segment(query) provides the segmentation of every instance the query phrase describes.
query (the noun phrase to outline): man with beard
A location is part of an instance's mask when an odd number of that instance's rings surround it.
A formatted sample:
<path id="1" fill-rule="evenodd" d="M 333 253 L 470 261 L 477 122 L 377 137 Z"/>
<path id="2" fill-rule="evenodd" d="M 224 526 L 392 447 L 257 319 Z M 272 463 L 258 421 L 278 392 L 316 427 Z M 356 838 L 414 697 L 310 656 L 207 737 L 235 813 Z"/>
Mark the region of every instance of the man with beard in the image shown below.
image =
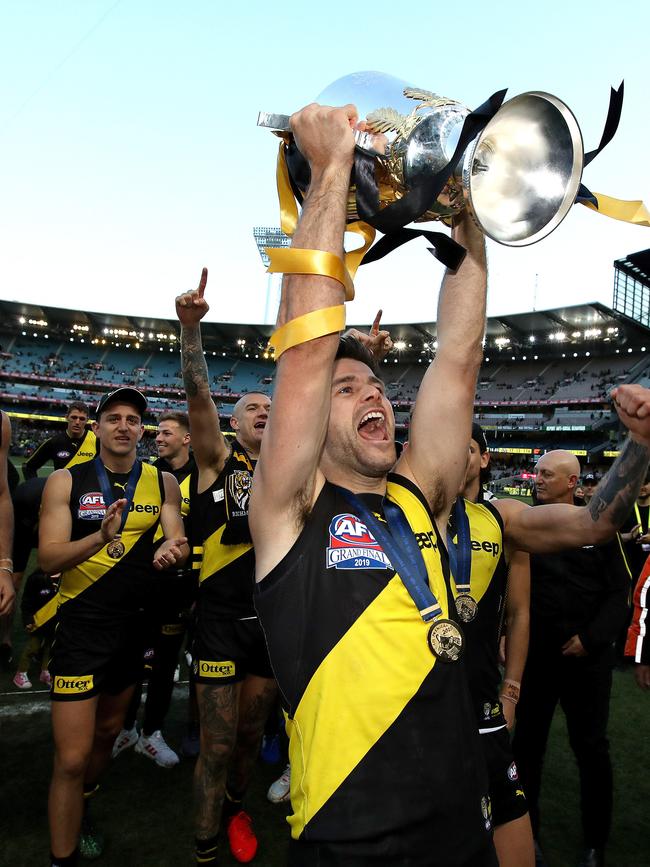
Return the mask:
<path id="1" fill-rule="evenodd" d="M 253 604 L 254 572 L 254 553 L 248 525 L 248 506 L 253 473 L 268 418 L 270 399 L 265 394 L 253 392 L 240 397 L 232 412 L 231 426 L 237 434 L 230 444 L 220 430 L 218 413 L 210 393 L 208 372 L 201 341 L 200 322 L 209 309 L 204 294 L 208 273 L 204 268 L 198 290 L 180 295 L 176 300 L 176 311 L 181 324 L 181 360 L 198 476 L 193 528 L 196 542 L 203 547 L 196 612 L 196 631 L 193 649 L 193 679 L 196 684 L 200 727 L 200 751 L 194 778 L 196 810 L 196 862 L 204 866 L 217 864 L 219 827 L 224 826 L 234 858 L 245 864 L 254 857 L 258 846 L 250 816 L 242 809 L 242 800 L 251 777 L 267 717 L 277 692 L 263 635 Z"/>
<path id="2" fill-rule="evenodd" d="M 420 384 L 407 448 L 395 465 L 394 415 L 370 355 L 356 342 L 339 342 L 344 292 L 351 289 L 342 258 L 357 112 L 354 106 L 331 108 L 312 104 L 290 119 L 297 146 L 310 165 L 311 179 L 291 248 L 280 255 L 285 276 L 274 344 L 279 358 L 273 409 L 262 445 L 253 488 L 250 521 L 256 549 L 258 588 L 256 600 L 289 722 L 292 801 L 290 863 L 294 865 L 461 867 L 495 865 L 486 774 L 463 662 L 463 635 L 456 618 L 443 540 L 450 512 L 464 476 L 485 317 L 486 274 L 483 239 L 469 218 L 460 219 L 452 232 L 468 251 L 458 272 L 446 274 L 439 301 L 437 355 Z M 625 422 L 635 430 L 592 511 L 571 507 L 549 544 L 592 543 L 612 533 L 622 505 L 626 513 L 648 464 L 650 392 L 629 387 L 615 392 Z M 525 509 L 509 520 L 514 547 L 533 534 L 544 547 L 548 512 L 538 521 L 535 509 Z"/>

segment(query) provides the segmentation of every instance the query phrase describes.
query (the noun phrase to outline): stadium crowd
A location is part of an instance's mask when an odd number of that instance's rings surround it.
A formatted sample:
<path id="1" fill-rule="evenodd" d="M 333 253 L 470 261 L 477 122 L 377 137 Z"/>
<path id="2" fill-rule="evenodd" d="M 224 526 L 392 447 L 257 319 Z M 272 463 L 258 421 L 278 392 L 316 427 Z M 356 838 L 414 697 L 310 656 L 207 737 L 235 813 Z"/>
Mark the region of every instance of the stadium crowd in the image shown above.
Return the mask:
<path id="1" fill-rule="evenodd" d="M 92 800 L 111 761 L 130 748 L 166 769 L 180 762 L 163 735 L 177 664 L 189 631 L 191 684 L 182 754 L 194 758 L 195 864 L 218 865 L 225 845 L 241 864 L 255 859 L 259 843 L 244 801 L 263 737 L 272 742 L 279 705 L 287 716 L 288 764 L 267 795 L 273 803 L 291 800 L 289 862 L 292 866 L 530 867 L 545 863 L 539 843 L 541 774 L 551 719 L 558 703 L 566 716 L 580 778 L 584 851 L 574 859 L 582 867 L 603 867 L 611 822 L 613 788 L 607 729 L 613 665 L 628 655 L 640 689 L 650 690 L 650 652 L 645 633 L 650 543 L 650 390 L 623 384 L 612 391 L 616 413 L 629 432 L 612 469 L 582 470 L 576 456 L 565 450 L 549 450 L 535 462 L 534 506 L 489 493 L 489 441 L 473 414 L 485 321 L 486 266 L 484 240 L 470 219 L 457 218 L 451 233 L 468 251 L 460 268 L 446 272 L 438 306 L 438 352 L 418 384 L 398 386 L 397 396 L 415 399 L 405 447 L 396 447 L 395 416 L 379 372 L 393 341 L 377 319 L 368 333 L 343 329 L 344 286 L 333 267 L 318 275 L 300 265 L 303 256 L 314 250 L 341 257 L 353 143 L 348 109 L 309 107 L 293 117 L 293 131 L 311 166 L 311 181 L 286 267 L 275 342 L 277 369 L 272 396 L 252 388 L 232 405 L 229 436 L 223 434 L 210 386 L 230 387 L 208 367 L 200 325 L 208 310 L 206 269 L 196 289 L 176 297 L 184 408 L 155 403 L 157 428 L 146 449 L 143 423 L 152 405 L 127 369 L 102 369 L 104 388 L 92 413 L 83 390 L 67 406 L 65 430 L 44 429 L 40 439 L 2 413 L 0 468 L 0 648 L 5 666 L 11 662 L 12 610 L 22 584 L 21 611 L 29 639 L 14 676 L 15 688 L 29 690 L 32 661 L 50 691 L 54 753 L 49 802 L 51 867 L 65 867 L 101 856 L 103 841 L 91 818 Z M 27 373 L 91 380 L 98 368 L 81 369 L 53 355 L 25 362 Z M 9 495 L 9 448 L 24 457 L 23 480 Z M 568 373 L 553 383 L 529 382 L 532 395 L 580 382 L 581 375 Z M 599 370 L 589 384 L 600 391 L 617 381 L 611 371 Z M 140 732 L 136 724 L 144 679 L 149 683 Z M 24 577 L 32 549 L 37 549 L 39 569 Z M 497 469 L 516 477 L 529 463 Z M 168 376 L 177 379 L 177 357 Z"/>

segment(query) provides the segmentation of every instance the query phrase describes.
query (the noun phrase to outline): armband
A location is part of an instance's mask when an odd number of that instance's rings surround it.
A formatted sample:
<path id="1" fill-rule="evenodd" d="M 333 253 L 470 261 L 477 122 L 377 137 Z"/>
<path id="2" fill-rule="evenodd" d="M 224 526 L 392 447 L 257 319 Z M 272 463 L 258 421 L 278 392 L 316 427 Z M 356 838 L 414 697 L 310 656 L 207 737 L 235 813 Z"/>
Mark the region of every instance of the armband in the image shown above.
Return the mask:
<path id="1" fill-rule="evenodd" d="M 264 249 L 270 260 L 268 268 L 268 273 L 301 274 L 309 274 L 329 277 L 336 280 L 343 285 L 345 292 L 345 300 L 350 302 L 354 297 L 354 286 L 350 275 L 345 265 L 340 257 L 330 252 L 292 247 L 288 248 L 269 248 Z"/>
<path id="2" fill-rule="evenodd" d="M 520 683 L 509 679 L 504 680 L 502 690 L 500 694 L 500 699 L 505 699 L 516 705 L 518 702 L 520 695 Z"/>
<path id="3" fill-rule="evenodd" d="M 343 304 L 315 310 L 289 321 L 276 330 L 269 340 L 269 345 L 274 349 L 276 362 L 287 349 L 305 342 L 336 332 L 342 331 L 345 326 L 345 306 Z"/>

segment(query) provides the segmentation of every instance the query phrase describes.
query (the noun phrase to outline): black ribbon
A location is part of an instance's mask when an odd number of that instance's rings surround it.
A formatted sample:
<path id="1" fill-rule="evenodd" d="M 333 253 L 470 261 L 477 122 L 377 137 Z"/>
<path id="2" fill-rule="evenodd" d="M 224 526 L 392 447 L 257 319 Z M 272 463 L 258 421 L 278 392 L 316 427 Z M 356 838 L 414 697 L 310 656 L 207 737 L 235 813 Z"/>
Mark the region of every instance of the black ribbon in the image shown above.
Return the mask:
<path id="1" fill-rule="evenodd" d="M 610 98 L 606 120 L 599 144 L 595 149 L 585 154 L 584 159 L 584 167 L 590 164 L 609 143 L 613 138 L 619 126 L 622 110 L 624 94 L 624 82 L 621 83 L 618 89 L 610 88 Z M 598 200 L 585 185 L 581 183 L 577 193 L 575 203 L 588 202 L 598 209 Z"/>

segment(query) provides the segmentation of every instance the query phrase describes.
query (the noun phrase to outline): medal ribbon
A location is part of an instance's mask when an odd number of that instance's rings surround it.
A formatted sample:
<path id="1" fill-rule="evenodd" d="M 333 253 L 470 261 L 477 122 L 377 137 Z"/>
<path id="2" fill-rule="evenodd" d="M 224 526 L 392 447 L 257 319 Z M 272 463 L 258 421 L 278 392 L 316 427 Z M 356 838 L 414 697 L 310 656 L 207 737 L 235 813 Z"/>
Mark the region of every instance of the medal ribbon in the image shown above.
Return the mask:
<path id="1" fill-rule="evenodd" d="M 452 532 L 448 532 L 447 537 L 450 566 L 457 592 L 461 594 L 469 594 L 471 587 L 471 547 L 470 526 L 465 507 L 463 497 L 458 497 L 455 503 L 453 512 L 457 538 L 457 544 L 453 540 Z"/>
<path id="2" fill-rule="evenodd" d="M 142 463 L 136 459 L 130 472 L 125 489 L 124 497 L 127 501 L 123 511 L 120 526 L 115 538 L 120 537 L 124 528 L 134 496 L 136 486 L 140 478 L 142 470 Z M 94 465 L 106 509 L 116 500 L 121 498 L 115 496 L 104 465 L 98 455 L 94 460 Z"/>
<path id="3" fill-rule="evenodd" d="M 334 486 L 349 503 L 385 551 L 416 606 L 424 622 L 429 622 L 436 619 L 442 615 L 442 608 L 429 585 L 427 569 L 413 532 L 400 508 L 395 503 L 384 499 L 384 510 L 387 526 L 381 523 L 359 497 L 346 489 Z"/>

